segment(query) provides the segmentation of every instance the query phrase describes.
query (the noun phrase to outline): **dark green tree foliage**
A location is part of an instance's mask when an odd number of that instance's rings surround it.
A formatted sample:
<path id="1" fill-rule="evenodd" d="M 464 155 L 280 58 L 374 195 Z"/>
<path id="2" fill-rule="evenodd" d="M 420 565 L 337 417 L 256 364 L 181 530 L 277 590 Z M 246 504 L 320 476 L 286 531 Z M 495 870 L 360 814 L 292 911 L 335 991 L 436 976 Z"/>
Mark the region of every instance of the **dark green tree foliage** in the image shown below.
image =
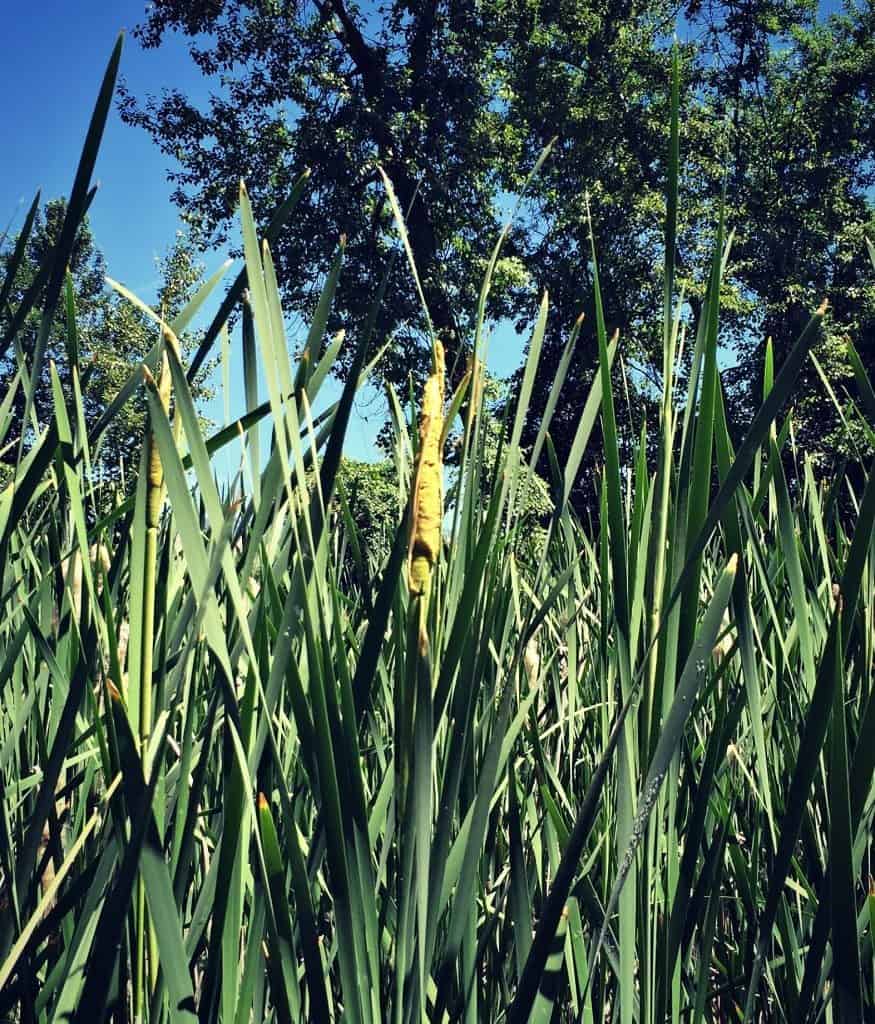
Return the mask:
<path id="1" fill-rule="evenodd" d="M 86 427 L 91 428 L 128 377 L 132 368 L 155 342 L 157 327 L 129 302 L 105 286 L 106 265 L 86 218 L 79 230 L 69 265 L 74 301 L 81 394 Z M 56 198 L 38 211 L 5 307 L 0 310 L 0 337 L 4 337 L 19 305 L 57 241 L 66 210 L 65 200 Z M 145 418 L 145 403 L 141 394 L 128 402 L 109 425 L 103 437 L 94 463 L 99 482 L 120 481 L 123 466 L 127 472 L 138 459 Z M 158 266 L 161 282 L 157 303 L 169 320 L 182 308 L 202 279 L 202 266 L 194 255 L 192 238 L 181 232 Z M 51 362 L 56 366 L 69 407 L 73 408 L 71 371 L 66 309 L 63 300 L 57 308 L 40 379 L 34 388 L 33 407 L 38 423 L 43 427 L 54 416 L 50 371 Z M 0 361 L 0 395 L 6 394 L 23 358 L 29 371 L 41 314 L 38 301 L 29 314 L 13 346 Z M 25 391 L 19 383 L 14 402 L 13 424 L 6 442 L 3 461 L 14 465 L 25 412 Z M 0 249 L 0 281 L 5 279 L 18 238 L 10 238 Z M 26 424 L 25 441 L 34 425 Z M 198 395 L 206 394 L 201 385 Z"/>
<path id="2" fill-rule="evenodd" d="M 354 534 L 347 528 L 344 535 L 346 541 L 344 568 L 360 586 L 367 586 L 388 557 L 401 517 L 399 481 L 394 463 L 390 459 L 371 463 L 343 457 L 339 472 L 339 492 L 334 501 L 334 512 L 338 520 L 348 526 L 342 503 L 346 503 L 346 510 L 351 518 Z"/>
<path id="3" fill-rule="evenodd" d="M 170 30 L 189 35 L 191 57 L 216 87 L 208 109 L 199 109 L 177 90 L 143 100 L 126 93 L 121 112 L 128 121 L 146 128 L 174 161 L 175 199 L 217 239 L 225 238 L 239 177 L 245 177 L 264 221 L 304 167 L 312 168 L 312 186 L 274 252 L 289 308 L 307 310 L 339 236 L 347 236 L 347 258 L 336 318 L 349 328 L 362 318 L 396 241 L 377 167 L 381 163 L 395 184 L 434 325 L 444 337 L 451 365 L 462 353 L 486 260 L 508 206 L 548 140 L 558 137 L 506 246 L 488 313 L 528 328 L 542 289 L 551 291 L 550 322 L 531 420 L 537 423 L 568 331 L 581 310 L 587 315 L 560 409 L 551 431 L 561 460 L 596 361 L 587 205 L 592 211 L 609 327 L 620 329 L 629 400 L 623 425 L 636 434 L 660 363 L 660 307 L 668 112 L 669 51 L 678 28 L 684 93 L 677 272 L 695 322 L 724 188 L 727 227 L 740 226 L 727 276 L 721 325 L 730 402 L 730 419 L 742 426 L 759 391 L 765 338 L 772 335 L 779 360 L 813 306 L 827 296 L 834 308 L 821 356 L 839 387 L 846 372 L 839 352 L 842 335 L 852 335 L 869 363 L 875 298 L 866 271 L 863 236 L 871 220 L 875 61 L 872 10 L 867 6 L 824 18 L 815 0 L 750 0 L 723 4 L 546 0 L 358 4 L 344 0 L 272 3 L 157 0 L 136 33 L 144 47 L 158 46 Z M 397 262 L 376 339 L 395 333 L 385 371 L 396 383 L 424 370 L 423 319 L 404 261 Z M 797 406 L 800 434 L 830 451 L 837 421 L 812 368 Z"/>
<path id="4" fill-rule="evenodd" d="M 6 305 L 0 312 L 0 336 L 5 337 L 19 305 L 43 266 L 47 263 L 60 233 L 66 210 L 64 199 L 48 201 L 36 214 L 21 266 L 9 291 Z M 87 351 L 95 326 L 89 313 L 102 301 L 104 268 L 102 256 L 96 249 L 91 231 L 86 221 L 79 230 L 69 263 L 74 287 L 74 301 L 83 314 L 80 327 L 82 349 Z M 66 321 L 64 304 L 60 303 L 55 316 L 55 328 L 50 336 L 41 378 L 35 385 L 33 402 L 38 421 L 44 425 L 52 417 L 52 394 L 50 382 L 50 362 L 54 361 L 59 367 L 66 364 Z M 24 330 L 19 334 L 20 353 L 10 346 L 0 363 L 0 391 L 5 394 L 17 369 L 21 354 L 29 362 L 32 356 L 41 313 L 38 307 L 29 311 Z M 16 237 L 7 239 L 0 250 L 0 280 L 6 280 L 17 241 Z M 14 441 L 20 436 L 20 426 L 25 410 L 25 391 L 19 386 L 15 400 L 15 416 L 19 429 L 14 432 Z M 14 450 L 10 457 L 14 464 Z"/>
<path id="5" fill-rule="evenodd" d="M 872 343 L 875 300 L 864 237 L 873 230 L 875 37 L 872 11 L 855 11 L 818 22 L 816 1 L 781 2 L 687 6 L 684 36 L 695 41 L 680 45 L 685 100 L 681 130 L 679 230 L 676 249 L 677 285 L 686 292 L 688 329 L 694 330 L 701 308 L 714 232 L 724 203 L 727 228 L 736 227 L 720 319 L 730 417 L 737 430 L 744 428 L 760 398 L 766 337 L 773 338 L 778 365 L 817 304 L 828 297 L 832 311 L 818 355 L 840 396 L 845 385 L 854 393 L 841 342 L 851 336 L 869 366 L 875 359 Z M 560 138 L 536 188 L 534 222 L 545 224 L 545 233 L 526 265 L 537 268 L 537 286 L 550 289 L 553 328 L 533 408 L 542 408 L 569 325 L 581 308 L 588 316 L 568 385 L 571 394 L 582 395 L 593 374 L 592 308 L 579 297 L 592 295 L 585 191 L 589 194 L 609 329 L 619 329 L 631 388 L 625 393 L 616 373 L 618 393 L 630 396 L 631 417 L 623 417 L 627 445 L 637 431 L 660 362 L 661 326 L 652 312 L 660 305 L 668 113 L 664 55 L 648 47 L 660 32 L 660 12 L 654 9 L 634 26 L 622 20 L 623 5 L 613 7 L 613 41 L 608 51 L 594 50 L 585 31 L 566 31 L 560 13 L 540 25 L 515 65 L 509 117 L 527 141 L 523 164 L 532 161 L 550 134 Z M 825 469 L 840 441 L 839 419 L 811 363 L 797 389 L 795 422 L 808 450 L 819 452 Z M 571 442 L 560 409 L 552 433 L 561 459 Z M 593 496 L 591 472 L 579 484 L 584 502 Z M 572 418 L 580 403 L 571 399 L 564 411 Z M 599 151 L 611 156 L 600 164 Z"/>
<path id="6" fill-rule="evenodd" d="M 483 266 L 483 240 L 495 236 L 499 220 L 493 207 L 504 150 L 497 66 L 503 34 L 495 32 L 490 6 L 389 3 L 366 13 L 339 0 L 315 3 L 173 2 L 157 3 L 137 33 L 144 46 L 158 46 L 167 30 L 179 29 L 194 37 L 190 52 L 204 74 L 221 82 L 208 111 L 198 110 L 181 92 L 172 90 L 140 107 L 129 93 L 122 102 L 123 117 L 146 128 L 179 166 L 171 175 L 180 207 L 195 212 L 216 239 L 223 239 L 236 204 L 238 179 L 244 176 L 257 214 L 264 222 L 304 167 L 313 169 L 313 186 L 297 209 L 294 224 L 275 245 L 274 256 L 290 307 L 303 309 L 316 300 L 319 271 L 326 270 L 341 234 L 347 238 L 343 294 L 335 315 L 346 325 L 363 317 L 385 269 L 393 240 L 390 211 L 377 166 L 381 164 L 392 180 L 403 210 L 433 323 L 453 352 L 465 317 L 472 311 Z M 398 262 L 379 332 L 398 331 L 389 362 L 396 378 L 405 378 L 412 356 L 420 346 L 420 308 L 403 262 Z"/>
<path id="7" fill-rule="evenodd" d="M 875 294 L 865 240 L 875 232 L 872 189 L 875 184 L 875 17 L 871 9 L 817 23 L 810 3 L 807 17 L 792 25 L 768 17 L 734 40 L 743 75 L 737 88 L 742 99 L 731 114 L 733 125 L 728 184 L 731 222 L 745 225 L 734 247 L 732 279 L 746 300 L 745 322 L 752 335 L 738 338 L 738 368 L 728 376 L 743 404 L 740 411 L 745 419 L 755 404 L 767 336 L 773 338 L 779 363 L 815 306 L 826 297 L 832 307 L 823 342 L 816 353 L 839 393 L 852 381 L 844 354 L 843 339 L 852 338 L 867 366 L 875 364 Z M 845 448 L 836 413 L 811 363 L 800 384 L 798 435 L 807 449 L 822 452 L 825 461 L 832 450 Z M 781 30 L 788 45 L 767 47 L 766 34 Z M 712 72 L 719 88 L 719 71 Z"/>

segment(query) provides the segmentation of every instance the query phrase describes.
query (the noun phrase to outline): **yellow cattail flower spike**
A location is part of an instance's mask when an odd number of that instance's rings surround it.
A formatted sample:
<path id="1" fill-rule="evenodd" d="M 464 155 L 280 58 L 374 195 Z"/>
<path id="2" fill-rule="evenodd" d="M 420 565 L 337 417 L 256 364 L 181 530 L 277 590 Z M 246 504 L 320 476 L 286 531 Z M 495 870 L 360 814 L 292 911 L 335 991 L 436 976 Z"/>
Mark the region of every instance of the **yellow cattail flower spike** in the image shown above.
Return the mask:
<path id="1" fill-rule="evenodd" d="M 157 528 L 163 501 L 163 490 L 164 474 L 157 443 L 153 433 L 149 438 L 147 507 L 146 512 L 147 528 Z M 159 380 L 157 386 L 144 366 L 144 375 L 156 390 L 162 406 L 167 413 L 170 407 L 171 377 L 167 356 L 164 352 Z"/>
<path id="2" fill-rule="evenodd" d="M 442 462 L 441 441 L 444 423 L 443 408 L 445 383 L 444 354 L 442 344 L 436 340 L 434 352 L 434 368 L 425 385 L 420 422 L 420 452 L 414 499 L 414 517 L 410 552 L 409 585 L 412 594 L 423 594 L 427 592 L 433 567 L 440 551 L 443 512 L 442 489 Z"/>

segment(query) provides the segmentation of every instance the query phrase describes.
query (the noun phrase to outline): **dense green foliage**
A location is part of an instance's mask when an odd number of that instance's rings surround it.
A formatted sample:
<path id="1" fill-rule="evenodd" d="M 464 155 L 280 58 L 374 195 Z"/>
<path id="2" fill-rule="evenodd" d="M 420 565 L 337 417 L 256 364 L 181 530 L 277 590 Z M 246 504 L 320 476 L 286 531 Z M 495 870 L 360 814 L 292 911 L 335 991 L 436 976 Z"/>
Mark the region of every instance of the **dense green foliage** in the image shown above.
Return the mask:
<path id="1" fill-rule="evenodd" d="M 355 581 L 358 586 L 364 585 L 379 573 L 391 549 L 392 542 L 401 524 L 403 493 L 395 465 L 388 460 L 371 463 L 343 458 L 338 475 L 337 511 L 351 528 L 340 535 L 349 547 L 346 554 L 348 567 L 356 574 Z"/>
<path id="2" fill-rule="evenodd" d="M 459 432 L 442 537 L 425 594 L 409 585 L 408 560 L 422 425 L 417 400 L 394 407 L 394 468 L 363 471 L 341 459 L 355 393 L 369 376 L 370 329 L 355 336 L 341 399 L 325 406 L 321 390 L 343 342 L 326 332 L 345 257 L 341 246 L 319 297 L 303 358 L 291 362 L 270 244 L 263 244 L 245 186 L 237 192 L 246 264 L 193 358 L 205 357 L 230 312 L 244 304 L 238 327 L 248 383 L 258 362 L 270 397 L 247 386 L 247 415 L 205 437 L 188 380 L 193 368 L 179 339 L 220 274 L 172 319 L 92 430 L 50 366 L 51 416 L 18 451 L 13 478 L 0 495 L 0 1012 L 19 1022 L 171 1021 L 540 1022 L 862 1021 L 875 1007 L 875 933 L 864 877 L 875 851 L 875 474 L 867 461 L 818 481 L 810 454 L 794 442 L 792 395 L 830 316 L 818 307 L 780 359 L 767 349 L 759 404 L 741 444 L 731 442 L 718 355 L 723 274 L 733 258 L 718 220 L 707 289 L 691 335 L 679 318 L 674 247 L 664 256 L 665 303 L 650 314 L 663 338 L 658 425 L 622 450 L 617 426 L 623 395 L 611 385 L 619 348 L 606 329 L 596 238 L 590 247 L 598 372 L 576 415 L 568 457 L 558 459 L 550 436 L 579 330 L 554 376 L 531 453 L 520 448 L 547 335 L 550 299 L 541 296 L 518 394 L 499 433 L 489 415 L 479 356 L 500 238 L 487 261 L 474 324 L 472 371 L 446 403 L 449 429 Z M 44 264 L 47 283 L 33 355 L 0 404 L 0 444 L 11 426 L 16 388 L 38 385 L 65 269 L 81 222 L 122 45 L 118 44 L 104 82 L 61 231 Z M 140 386 L 149 407 L 134 495 L 97 520 L 89 451 Z M 389 549 L 347 568 L 344 553 L 365 535 L 343 494 L 368 488 L 370 524 L 387 513 L 393 475 L 403 513 Z M 583 526 L 569 501 L 598 420 L 602 437 L 597 509 Z M 852 342 L 845 345 L 862 402 L 848 408 L 848 429 L 873 438 L 875 394 Z M 241 473 L 220 486 L 211 459 L 228 445 L 241 459 Z M 550 501 L 533 503 L 524 496 L 546 451 Z M 678 142 L 676 79 L 667 133 L 674 166 Z M 386 188 L 398 234 L 406 236 L 400 206 Z M 271 445 L 261 458 L 258 423 L 271 426 Z M 381 290 L 368 298 L 372 330 Z M 297 187 L 282 214 L 294 220 Z M 789 487 L 785 460 L 801 483 Z"/>
<path id="3" fill-rule="evenodd" d="M 29 430 L 38 430 L 54 417 L 49 364 L 55 364 L 66 399 L 71 402 L 77 391 L 86 429 L 93 429 L 133 368 L 153 345 L 157 334 L 155 324 L 130 303 L 105 286 L 105 263 L 85 217 L 79 227 L 68 262 L 64 299 L 53 317 L 40 378 L 32 383 L 33 405 Z M 33 357 L 41 321 L 40 311 L 46 280 L 40 278 L 40 269 L 48 266 L 65 220 L 66 202 L 52 199 L 42 207 L 35 205 L 18 235 L 0 241 L 0 274 L 5 280 L 0 307 L 0 393 L 12 395 L 11 418 L 5 438 L 0 479 L 4 481 L 15 462 L 24 422 L 26 398 L 24 386 L 12 387 L 22 365 L 28 366 Z M 116 484 L 136 466 L 145 419 L 145 402 L 141 399 L 127 404 L 109 423 L 93 462 L 97 481 Z M 156 306 L 171 321 L 202 284 L 202 266 L 197 260 L 191 238 L 182 233 L 156 268 L 161 279 Z M 202 374 L 195 393 L 202 398 L 207 392 Z"/>
<path id="4" fill-rule="evenodd" d="M 622 332 L 625 357 L 639 371 L 630 375 L 631 423 L 620 417 L 623 444 L 630 444 L 661 388 L 661 334 L 650 313 L 661 300 L 665 180 L 666 77 L 673 29 L 682 32 L 683 152 L 675 250 L 678 284 L 686 289 L 689 324 L 697 323 L 723 189 L 728 224 L 738 231 L 724 286 L 721 345 L 737 370 L 727 376 L 727 412 L 733 436 L 739 439 L 759 400 L 766 338 L 782 358 L 815 306 L 826 296 L 834 311 L 817 355 L 838 394 L 855 390 L 843 352 L 845 338 L 857 340 L 865 366 L 875 367 L 875 292 L 868 274 L 863 236 L 874 227 L 870 190 L 875 182 L 875 11 L 866 3 L 821 16 L 817 0 L 758 0 L 728 3 L 494 0 L 472 4 L 285 0 L 275 3 L 157 0 L 136 33 L 143 46 L 156 47 L 170 31 L 189 35 L 192 58 L 211 84 L 214 97 L 204 109 L 173 88 L 153 99 L 125 95 L 123 117 L 146 128 L 171 159 L 177 203 L 209 231 L 224 239 L 235 214 L 237 180 L 246 177 L 258 216 L 265 221 L 302 169 L 311 168 L 314 184 L 297 208 L 296 227 L 273 246 L 277 273 L 288 308 L 310 314 L 338 237 L 347 237 L 344 279 L 334 309 L 339 324 L 359 325 L 395 248 L 391 220 L 376 165 L 384 166 L 398 193 L 431 317 L 461 375 L 486 254 L 530 167 L 550 138 L 557 138 L 497 266 L 487 313 L 529 328 L 542 291 L 551 295 L 546 344 L 524 441 L 532 443 L 568 333 L 582 309 L 588 314 L 567 379 L 567 399 L 554 422 L 553 439 L 561 460 L 569 454 L 575 427 L 574 412 L 587 395 L 597 363 L 586 193 L 602 248 L 606 321 Z M 421 380 L 424 324 L 415 290 L 397 262 L 374 338 L 394 340 L 380 371 L 404 391 L 411 369 Z M 819 473 L 827 473 L 836 452 L 848 448 L 839 418 L 812 365 L 801 379 L 796 428 Z M 590 459 L 578 484 L 578 508 L 595 503 Z"/>

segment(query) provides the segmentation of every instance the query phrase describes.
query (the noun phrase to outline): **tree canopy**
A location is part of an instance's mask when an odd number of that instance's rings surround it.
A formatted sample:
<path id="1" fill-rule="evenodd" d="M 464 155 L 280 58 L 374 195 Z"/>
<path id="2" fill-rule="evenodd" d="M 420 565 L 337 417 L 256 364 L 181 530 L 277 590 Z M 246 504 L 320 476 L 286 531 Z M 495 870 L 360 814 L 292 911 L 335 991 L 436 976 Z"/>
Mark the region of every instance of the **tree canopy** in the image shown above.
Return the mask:
<path id="1" fill-rule="evenodd" d="M 54 416 L 50 369 L 53 362 L 67 399 L 72 409 L 73 363 L 77 364 L 85 427 L 90 430 L 122 386 L 133 366 L 153 346 L 157 328 L 131 302 L 106 288 L 104 259 L 86 217 L 79 228 L 68 266 L 69 298 L 75 311 L 76 335 L 76 356 L 71 359 L 66 300 L 57 307 L 39 382 L 33 382 L 33 409 L 38 425 L 50 422 Z M 0 314 L 0 338 L 5 337 L 26 294 L 33 287 L 58 240 L 66 212 L 66 202 L 62 198 L 50 200 L 37 209 L 29 232 L 24 239 L 23 257 L 9 285 Z M 142 396 L 128 402 L 106 428 L 94 465 L 98 481 L 114 483 L 120 481 L 123 467 L 130 467 L 139 454 L 145 420 L 145 403 Z M 188 300 L 201 281 L 203 269 L 195 254 L 194 242 L 188 233 L 181 232 L 156 267 L 161 279 L 157 303 L 169 320 Z M 23 360 L 30 366 L 41 315 L 38 303 L 31 307 L 16 338 L 18 349 L 10 347 L 0 359 L 0 394 L 6 394 Z M 3 458 L 14 464 L 21 431 L 31 429 L 34 423 L 24 424 L 26 393 L 19 385 L 13 398 L 13 419 Z M 0 245 L 0 282 L 7 278 L 21 234 Z M 196 393 L 205 394 L 202 380 Z"/>
<path id="2" fill-rule="evenodd" d="M 723 325 L 731 419 L 742 424 L 760 385 L 765 338 L 772 336 L 779 359 L 811 308 L 827 296 L 834 312 L 821 355 L 837 381 L 844 374 L 838 341 L 847 331 L 870 361 L 875 295 L 866 272 L 864 234 L 872 225 L 875 53 L 870 5 L 821 17 L 816 0 L 752 0 L 722 4 L 503 0 L 406 2 L 157 0 L 135 33 L 144 47 L 157 47 L 169 31 L 188 35 L 191 58 L 215 87 L 205 110 L 171 87 L 157 97 L 122 96 L 123 118 L 148 130 L 171 159 L 176 203 L 215 240 L 227 240 L 239 177 L 245 177 L 258 215 L 265 221 L 306 166 L 313 182 L 273 252 L 288 307 L 311 309 L 340 236 L 347 238 L 343 282 L 334 316 L 347 329 L 361 322 L 397 243 L 378 167 L 386 169 L 403 209 L 430 316 L 459 375 L 486 260 L 508 209 L 546 143 L 557 138 L 507 241 L 488 312 L 493 319 L 512 318 L 523 331 L 532 322 L 540 292 L 550 290 L 551 308 L 544 363 L 532 410 L 536 423 L 569 327 L 591 305 L 590 229 L 594 228 L 609 325 L 621 329 L 624 358 L 657 375 L 665 197 L 670 49 L 677 28 L 684 94 L 677 269 L 692 318 L 698 311 L 721 201 L 728 226 L 738 229 L 727 275 Z M 384 372 L 397 383 L 426 367 L 422 312 L 404 260 L 395 263 L 376 337 L 393 337 Z M 597 352 L 589 316 L 569 373 L 563 407 L 574 411 L 591 380 Z M 801 406 L 800 432 L 826 445 L 834 418 L 812 369 Z M 646 406 L 648 389 L 632 383 L 633 417 Z M 560 413 L 553 425 L 557 454 L 567 450 Z"/>

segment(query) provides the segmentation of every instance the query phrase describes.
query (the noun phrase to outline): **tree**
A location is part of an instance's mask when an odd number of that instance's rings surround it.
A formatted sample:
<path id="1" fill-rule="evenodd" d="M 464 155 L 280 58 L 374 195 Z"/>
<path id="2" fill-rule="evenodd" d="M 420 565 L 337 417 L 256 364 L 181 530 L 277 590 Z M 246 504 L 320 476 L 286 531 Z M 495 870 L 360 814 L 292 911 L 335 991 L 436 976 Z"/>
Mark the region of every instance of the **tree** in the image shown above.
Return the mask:
<path id="1" fill-rule="evenodd" d="M 681 46 L 684 103 L 681 148 L 679 229 L 675 259 L 693 321 L 697 320 L 721 204 L 728 229 L 736 231 L 727 270 L 721 326 L 724 360 L 736 364 L 724 373 L 732 425 L 740 435 L 760 398 L 766 338 L 772 337 L 778 364 L 816 307 L 827 297 L 832 308 L 818 356 L 837 390 L 852 388 L 842 342 L 851 337 L 869 366 L 875 365 L 872 337 L 875 297 L 864 237 L 873 228 L 875 39 L 873 11 L 854 8 L 822 20 L 813 0 L 775 0 L 710 6 L 706 19 L 697 3 L 686 8 L 687 26 L 697 41 Z M 525 55 L 528 62 L 561 69 L 529 81 L 524 67 L 517 71 L 512 115 L 529 142 L 529 160 L 549 134 L 561 135 L 555 158 L 545 168 L 535 216 L 551 227 L 533 261 L 551 291 L 554 321 L 541 386 L 545 390 L 559 354 L 560 327 L 571 323 L 592 283 L 583 210 L 573 201 L 576 167 L 593 167 L 592 147 L 606 147 L 615 157 L 607 175 L 588 180 L 608 326 L 620 328 L 625 358 L 659 367 L 662 231 L 667 114 L 665 89 L 652 91 L 653 75 L 615 49 L 610 60 L 587 61 L 586 39 L 557 30 L 539 35 L 538 52 Z M 796 438 L 827 467 L 841 440 L 840 420 L 812 364 L 807 367 L 795 399 Z M 585 346 L 571 372 L 582 393 L 591 379 L 591 356 Z M 561 458 L 571 438 L 560 430 L 554 435 Z M 599 124 L 599 106 L 607 95 L 617 97 Z M 646 388 L 637 392 L 639 407 L 646 404 Z"/>
<path id="2" fill-rule="evenodd" d="M 863 237 L 872 223 L 873 145 L 873 21 L 871 11 L 855 10 L 821 21 L 811 0 L 777 0 L 686 8 L 686 34 L 696 42 L 680 44 L 683 101 L 681 143 L 679 228 L 675 260 L 693 324 L 698 318 L 721 203 L 728 229 L 735 229 L 721 316 L 724 374 L 732 427 L 741 434 L 761 393 L 765 340 L 772 337 L 778 363 L 823 297 L 832 305 L 824 339 L 817 352 L 838 392 L 850 382 L 842 339 L 854 339 L 870 367 L 875 360 L 871 345 L 875 295 Z M 668 115 L 666 87 L 653 90 L 654 71 L 635 56 L 635 47 L 613 47 L 610 58 L 592 61 L 585 36 L 556 23 L 541 31 L 514 71 L 511 115 L 527 141 L 530 160 L 549 135 L 561 140 L 543 172 L 533 219 L 549 226 L 528 265 L 538 267 L 538 285 L 551 288 L 552 318 L 533 409 L 542 409 L 568 327 L 582 308 L 588 316 L 569 381 L 573 399 L 560 412 L 553 434 L 560 460 L 568 450 L 580 405 L 593 377 L 592 281 L 582 183 L 588 187 L 608 326 L 620 329 L 625 365 L 644 366 L 647 381 L 660 374 L 663 228 Z M 798 388 L 794 416 L 798 437 L 827 469 L 841 436 L 839 419 L 812 364 Z M 625 434 L 632 437 L 647 409 L 649 387 L 630 388 L 632 420 Z M 603 171 L 581 183 L 578 168 L 594 168 L 593 148 L 609 150 L 614 159 Z M 588 503 L 594 492 L 592 473 L 583 473 L 577 490 L 578 503 Z"/>
<path id="3" fill-rule="evenodd" d="M 377 166 L 385 167 L 403 209 L 432 321 L 452 357 L 459 352 L 462 312 L 473 308 L 482 265 L 471 258 L 497 232 L 496 169 L 505 152 L 496 61 L 502 37 L 493 30 L 490 10 L 434 4 L 388 4 L 368 23 L 357 7 L 333 0 L 307 5 L 295 3 L 192 3 L 174 0 L 156 5 L 136 32 L 144 46 L 158 46 L 167 30 L 180 30 L 192 36 L 191 55 L 206 76 L 220 75 L 225 87 L 211 99 L 209 113 L 199 111 L 178 90 L 141 105 L 123 91 L 122 117 L 149 130 L 168 155 L 178 160 L 175 198 L 184 210 L 196 212 L 216 240 L 224 240 L 236 203 L 236 182 L 244 176 L 258 215 L 265 220 L 304 167 L 313 169 L 313 187 L 296 210 L 294 227 L 277 244 L 274 255 L 290 308 L 301 310 L 314 303 L 318 275 L 326 270 L 340 235 L 346 236 L 346 270 L 338 316 L 360 322 L 388 265 L 394 242 L 391 214 Z M 405 264 L 397 263 L 378 333 L 395 332 L 396 342 L 390 358 L 396 377 L 404 377 L 420 346 L 421 314 Z"/>
<path id="4" fill-rule="evenodd" d="M 625 359 L 659 366 L 662 246 L 665 203 L 670 33 L 680 23 L 688 40 L 680 45 L 685 99 L 677 267 L 695 317 L 725 183 L 727 223 L 740 233 L 727 280 L 725 343 L 738 349 L 740 371 L 732 379 L 732 421 L 743 426 L 752 389 L 758 386 L 764 336 L 772 333 L 780 356 L 812 294 L 832 294 L 836 322 L 854 330 L 868 322 L 868 297 L 861 304 L 863 227 L 872 214 L 866 199 L 872 167 L 872 12 L 849 6 L 845 15 L 819 19 L 816 0 L 734 0 L 725 4 L 543 0 L 388 2 L 367 6 L 339 0 L 257 2 L 158 0 L 136 33 L 144 47 L 158 46 L 169 30 L 189 35 L 192 59 L 219 87 L 203 111 L 174 89 L 143 101 L 125 93 L 122 116 L 147 129 L 178 166 L 171 173 L 177 202 L 221 239 L 234 212 L 237 178 L 245 177 L 264 221 L 304 166 L 311 168 L 313 185 L 274 251 L 289 308 L 308 310 L 340 234 L 347 237 L 344 282 L 335 315 L 346 327 L 360 323 L 397 243 L 376 165 L 385 166 L 407 215 L 410 239 L 433 324 L 445 341 L 449 364 L 460 367 L 487 255 L 498 233 L 508 194 L 516 193 L 548 140 L 559 138 L 534 185 L 522 220 L 508 238 L 503 286 L 492 294 L 489 316 L 514 318 L 521 330 L 530 325 L 541 290 L 550 289 L 551 310 L 543 367 L 531 410 L 537 423 L 566 334 L 581 311 L 592 313 L 589 199 L 609 323 L 621 329 Z M 385 371 L 396 383 L 424 370 L 423 322 L 408 270 L 399 260 L 382 309 L 377 339 L 395 335 Z M 588 315 L 553 436 L 560 458 L 570 443 L 575 414 L 593 377 L 596 347 Z M 631 388 L 632 431 L 647 405 L 648 388 Z M 858 321 L 842 321 L 852 304 Z"/>
<path id="5" fill-rule="evenodd" d="M 154 344 L 157 328 L 137 308 L 105 286 L 105 262 L 86 219 L 80 227 L 69 264 L 75 316 L 82 401 L 86 428 L 91 429 L 136 365 Z M 18 307 L 56 243 L 66 211 L 66 201 L 55 198 L 38 211 L 4 309 L 0 309 L 0 337 L 4 337 Z M 145 423 L 145 404 L 141 397 L 130 400 L 110 423 L 100 443 L 94 465 L 98 481 L 113 484 L 121 479 L 122 466 L 136 465 Z M 162 281 L 157 300 L 169 320 L 182 308 L 202 279 L 202 266 L 194 255 L 193 238 L 181 232 L 158 267 Z M 33 411 L 39 424 L 44 425 L 55 416 L 49 367 L 54 363 L 69 407 L 73 404 L 73 382 L 68 346 L 66 304 L 60 303 L 49 340 L 40 380 L 30 382 L 33 392 Z M 17 338 L 21 351 L 9 350 L 0 361 L 0 394 L 7 394 L 23 357 L 28 373 L 41 314 L 38 301 L 28 314 Z M 3 461 L 14 465 L 22 429 L 29 432 L 33 423 L 24 424 L 26 397 L 24 387 L 18 386 L 13 403 L 11 428 L 6 438 Z M 13 238 L 0 248 L 0 280 L 6 278 L 18 238 Z M 197 393 L 202 398 L 206 391 L 201 380 Z"/>
<path id="6" fill-rule="evenodd" d="M 875 88 L 875 14 L 855 9 L 819 24 L 813 16 L 783 29 L 787 45 L 767 48 L 762 37 L 775 26 L 770 21 L 759 27 L 759 43 L 747 44 L 754 55 L 741 88 L 743 99 L 734 118 L 734 145 L 729 168 L 729 192 L 734 221 L 740 226 L 732 272 L 737 287 L 753 296 L 749 334 L 737 343 L 738 365 L 728 378 L 738 400 L 741 420 L 749 418 L 761 377 L 766 338 L 772 337 L 779 362 L 813 310 L 826 297 L 831 305 L 826 332 L 817 353 L 836 390 L 854 390 L 844 350 L 845 338 L 853 340 L 866 364 L 875 366 L 875 290 L 865 239 L 875 231 L 875 209 L 871 199 L 875 178 Z M 797 403 L 797 438 L 827 466 L 832 452 L 847 450 L 837 413 L 811 363 L 801 381 Z"/>
<path id="7" fill-rule="evenodd" d="M 334 497 L 333 510 L 339 524 L 347 525 L 346 511 L 352 521 L 354 535 L 347 529 L 344 535 L 346 540 L 343 570 L 362 588 L 370 587 L 383 568 L 398 529 L 402 513 L 401 494 L 396 466 L 390 459 L 369 463 L 343 457 L 338 477 L 339 493 Z"/>

